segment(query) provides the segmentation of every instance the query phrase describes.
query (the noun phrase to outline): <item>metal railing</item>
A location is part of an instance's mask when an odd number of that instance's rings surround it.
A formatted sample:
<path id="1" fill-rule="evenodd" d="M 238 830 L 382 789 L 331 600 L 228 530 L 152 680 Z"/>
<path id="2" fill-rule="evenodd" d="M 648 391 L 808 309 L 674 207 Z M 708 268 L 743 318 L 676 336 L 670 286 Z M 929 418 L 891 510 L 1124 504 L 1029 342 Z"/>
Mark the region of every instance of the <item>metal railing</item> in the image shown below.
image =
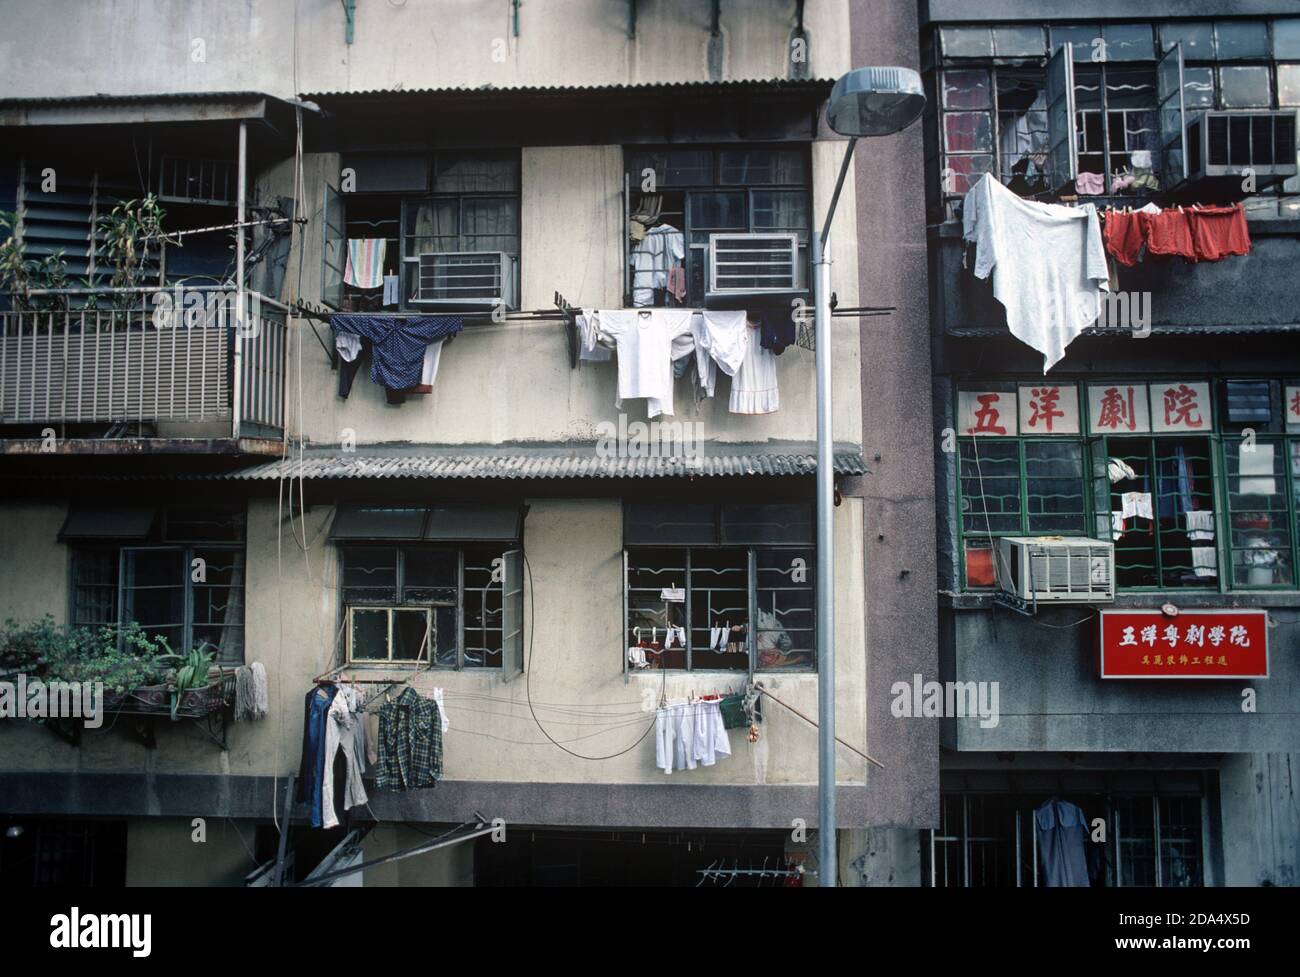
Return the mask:
<path id="1" fill-rule="evenodd" d="M 0 424 L 87 423 L 229 422 L 231 437 L 280 434 L 284 423 L 287 307 L 250 291 L 245 293 L 247 311 L 242 328 L 236 328 L 237 292 L 216 285 L 161 290 L 156 288 L 30 290 L 19 308 L 0 312 Z"/>

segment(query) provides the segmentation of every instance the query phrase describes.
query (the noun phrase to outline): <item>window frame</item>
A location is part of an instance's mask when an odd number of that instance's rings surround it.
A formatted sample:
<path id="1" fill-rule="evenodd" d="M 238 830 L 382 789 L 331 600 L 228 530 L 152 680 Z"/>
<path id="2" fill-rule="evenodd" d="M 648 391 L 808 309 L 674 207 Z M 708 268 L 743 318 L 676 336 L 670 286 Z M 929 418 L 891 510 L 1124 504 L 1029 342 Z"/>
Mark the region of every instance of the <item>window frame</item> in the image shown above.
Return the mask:
<path id="1" fill-rule="evenodd" d="M 516 632 L 506 633 L 507 598 L 523 593 L 508 576 L 511 554 L 518 553 L 523 561 L 521 542 L 498 540 L 487 541 L 359 540 L 336 542 L 338 569 L 338 610 L 341 658 L 346 667 L 414 668 L 453 671 L 473 670 L 477 672 L 500 673 L 507 681 L 522 669 L 522 661 L 514 662 L 511 641 Z M 498 588 L 502 608 L 496 613 L 501 619 L 500 664 L 475 664 L 467 660 L 466 634 L 470 631 L 488 632 L 499 629 L 486 627 L 466 627 L 466 589 L 477 591 L 484 588 L 466 588 L 466 550 L 486 549 L 495 552 L 498 546 L 501 550 L 502 574 L 500 581 L 492 580 L 488 586 Z M 429 627 L 426 632 L 436 643 L 437 625 L 435 608 L 455 607 L 456 659 L 453 664 L 438 663 L 436 645 L 429 644 L 427 659 L 401 659 L 393 657 L 393 622 L 395 610 L 426 610 L 429 614 Z M 411 601 L 406 599 L 406 571 L 407 551 L 415 549 L 456 554 L 456 601 L 439 600 Z M 393 598 L 377 598 L 373 601 L 348 599 L 344 577 L 348 553 L 390 551 L 395 552 Z M 387 658 L 353 658 L 352 619 L 354 609 L 389 611 Z M 472 570 L 493 572 L 491 565 Z"/>
<path id="2" fill-rule="evenodd" d="M 1116 594 L 1187 593 L 1241 594 L 1300 591 L 1300 421 L 1287 423 L 1287 390 L 1300 386 L 1300 380 L 1291 375 L 1214 375 L 1188 374 L 1174 379 L 1208 383 L 1210 426 L 1200 433 L 1147 431 L 1127 433 L 1092 432 L 1088 406 L 1088 385 L 1106 382 L 1143 386 L 1162 383 L 1162 377 L 1107 377 L 1060 380 L 1061 385 L 1077 388 L 1080 407 L 1080 434 L 960 435 L 954 451 L 951 509 L 954 518 L 959 591 L 972 594 L 990 594 L 997 586 L 973 586 L 968 581 L 966 547 L 968 540 L 991 540 L 1029 534 L 1024 444 L 1031 441 L 1081 442 L 1085 505 L 1085 527 L 1082 533 L 1055 531 L 1051 535 L 1080 536 L 1114 543 L 1110 533 L 1109 494 L 1104 510 L 1099 503 L 1098 472 L 1104 473 L 1110 439 L 1145 441 L 1153 458 L 1156 440 L 1206 439 L 1211 473 L 1210 495 L 1215 511 L 1215 545 L 1218 573 L 1215 583 L 1201 588 L 1164 584 L 1163 565 L 1157 556 L 1156 573 L 1159 584 L 1141 587 L 1116 587 Z M 1280 457 L 1280 470 L 1275 476 L 1281 485 L 1285 508 L 1268 511 L 1285 514 L 1288 529 L 1284 534 L 1291 573 L 1291 583 L 1235 584 L 1234 575 L 1229 478 L 1229 453 L 1231 444 L 1250 430 L 1256 442 L 1272 444 Z M 1021 528 L 1016 532 L 966 531 L 962 507 L 964 498 L 962 445 L 969 442 L 1018 442 Z M 1272 409 L 1282 408 L 1265 431 L 1229 423 L 1222 403 L 1227 383 L 1247 380 L 1265 381 L 1274 386 Z M 1019 381 L 994 377 L 984 381 L 966 381 L 953 387 L 951 407 L 956 412 L 961 391 L 1015 386 Z"/>
<path id="3" fill-rule="evenodd" d="M 734 234 L 795 234 L 797 243 L 799 282 L 791 294 L 807 292 L 811 281 L 811 240 L 814 233 L 813 212 L 814 177 L 811 141 L 775 143 L 759 141 L 730 143 L 632 144 L 623 146 L 623 168 L 627 189 L 624 200 L 625 226 L 635 209 L 635 195 L 640 193 L 640 174 L 631 170 L 633 157 L 647 154 L 689 151 L 710 154 L 710 183 L 656 183 L 656 193 L 682 193 L 682 209 L 665 212 L 671 217 L 680 216 L 680 226 L 673 224 L 682 233 L 686 257 L 683 263 L 688 293 L 683 305 L 703 308 L 708 290 L 709 244 L 692 244 L 692 232 Z M 796 150 L 802 156 L 805 178 L 802 183 L 727 182 L 723 179 L 723 153 L 730 151 L 756 151 Z M 780 191 L 799 192 L 805 195 L 804 228 L 756 227 L 754 223 L 754 194 Z M 690 218 L 693 196 L 742 194 L 744 229 L 693 227 Z M 630 307 L 632 300 L 632 246 L 625 228 L 622 236 L 624 301 Z M 697 269 L 705 294 L 692 296 Z"/>
<path id="4" fill-rule="evenodd" d="M 676 543 L 663 545 L 633 544 L 623 546 L 623 617 L 621 657 L 625 681 L 630 673 L 627 652 L 632 640 L 632 620 L 630 576 L 634 551 L 657 550 L 680 552 L 685 556 L 683 570 L 683 588 L 685 592 L 683 606 L 684 629 L 686 634 L 685 666 L 681 668 L 659 668 L 656 672 L 728 675 L 746 674 L 751 677 L 759 671 L 781 674 L 816 673 L 818 621 L 816 617 L 815 541 L 808 543 Z M 700 668 L 695 667 L 692 617 L 693 599 L 691 552 L 700 550 L 729 550 L 744 551 L 746 558 L 746 667 L 742 669 Z M 774 669 L 761 669 L 758 660 L 758 596 L 762 589 L 759 585 L 759 554 L 784 551 L 808 553 L 813 561 L 808 569 L 813 582 L 807 588 L 812 598 L 811 661 L 806 665 Z M 657 588 L 637 588 L 652 591 Z"/>
<path id="5" fill-rule="evenodd" d="M 933 54 L 926 73 L 933 72 L 934 108 L 932 127 L 937 154 L 928 180 L 938 187 L 941 220 L 951 220 L 955 203 L 965 194 L 949 187 L 944 179 L 950 157 L 989 158 L 988 171 L 1004 183 L 1000 133 L 1002 128 L 998 92 L 998 76 L 1001 69 L 1043 68 L 1045 92 L 1048 88 L 1047 67 L 1062 45 L 1055 36 L 1063 27 L 1077 26 L 1044 19 L 1039 21 L 935 24 L 926 34 L 926 47 Z M 1183 64 L 1186 69 L 1209 70 L 1214 87 L 1212 106 L 1189 106 L 1188 112 L 1209 108 L 1220 111 L 1263 112 L 1291 108 L 1281 103 L 1278 65 L 1300 63 L 1300 54 L 1279 55 L 1275 37 L 1276 23 L 1300 19 L 1293 16 L 1228 17 L 1204 21 L 1210 33 L 1210 51 L 1184 51 Z M 1107 85 L 1107 68 L 1135 69 L 1149 66 L 1153 72 L 1179 41 L 1178 32 L 1191 23 L 1184 18 L 1153 18 L 1135 22 L 1108 19 L 1081 26 L 1097 28 L 1098 36 L 1104 38 L 1108 27 L 1147 26 L 1152 32 L 1154 43 L 1152 59 L 1109 58 L 1093 63 L 1087 49 L 1079 56 L 1080 43 L 1074 43 L 1073 63 L 1080 66 L 1095 64 L 1099 67 L 1101 109 L 1079 110 L 1103 114 L 1102 130 L 1105 196 L 1112 195 L 1111 160 L 1116 154 L 1110 144 Z M 987 53 L 963 56 L 946 54 L 941 34 L 946 30 L 973 28 L 987 31 L 991 40 L 1000 28 L 1045 28 L 1048 39 L 1045 55 L 1000 56 L 992 39 Z M 1222 74 L 1226 68 L 1263 67 L 1268 72 L 1269 106 L 1224 108 Z M 991 149 L 987 152 L 947 152 L 945 116 L 954 112 L 987 112 L 991 128 Z M 987 109 L 945 108 L 944 99 L 947 72 L 983 71 L 989 92 Z M 1220 26 L 1236 22 L 1263 23 L 1267 34 L 1266 51 L 1237 57 L 1220 57 L 1219 49 Z M 1286 217 L 1284 201 L 1291 200 L 1300 207 L 1300 194 L 1282 182 L 1251 195 L 1250 200 L 1274 202 L 1272 209 L 1256 208 L 1249 214 L 1255 219 Z M 1120 195 L 1125 201 L 1149 199 L 1151 191 Z M 1158 90 L 1150 109 L 1159 121 L 1160 106 Z M 1075 145 L 1082 135 L 1076 119 L 1074 130 Z M 1163 185 L 1166 177 L 1163 165 L 1157 172 Z M 984 172 L 973 170 L 972 185 Z"/>

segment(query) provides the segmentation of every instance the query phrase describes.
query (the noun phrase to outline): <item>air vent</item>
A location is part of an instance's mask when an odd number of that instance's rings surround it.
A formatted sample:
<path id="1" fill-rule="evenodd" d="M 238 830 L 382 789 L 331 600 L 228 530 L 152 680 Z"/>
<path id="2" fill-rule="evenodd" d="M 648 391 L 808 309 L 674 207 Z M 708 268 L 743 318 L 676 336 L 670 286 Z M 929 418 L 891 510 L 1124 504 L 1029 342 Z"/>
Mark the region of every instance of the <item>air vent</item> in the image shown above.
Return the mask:
<path id="1" fill-rule="evenodd" d="M 711 234 L 709 245 L 709 297 L 790 293 L 803 289 L 797 234 Z"/>
<path id="2" fill-rule="evenodd" d="M 454 306 L 491 306 L 503 301 L 508 309 L 516 309 L 516 259 L 510 255 L 498 252 L 443 252 L 419 254 L 416 295 L 413 301 L 418 304 Z"/>

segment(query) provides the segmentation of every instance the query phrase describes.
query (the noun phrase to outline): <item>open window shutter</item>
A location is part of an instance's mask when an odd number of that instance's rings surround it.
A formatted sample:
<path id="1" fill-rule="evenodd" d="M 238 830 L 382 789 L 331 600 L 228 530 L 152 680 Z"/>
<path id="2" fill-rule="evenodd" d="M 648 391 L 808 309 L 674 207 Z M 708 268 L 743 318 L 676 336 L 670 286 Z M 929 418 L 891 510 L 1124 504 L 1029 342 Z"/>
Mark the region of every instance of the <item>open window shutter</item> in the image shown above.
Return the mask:
<path id="1" fill-rule="evenodd" d="M 1048 150 L 1047 173 L 1050 185 L 1054 190 L 1075 179 L 1078 171 L 1077 144 L 1075 121 L 1076 115 L 1072 45 L 1068 42 L 1062 44 L 1049 60 L 1047 72 L 1048 124 Z"/>
<path id="2" fill-rule="evenodd" d="M 515 549 L 503 553 L 503 564 L 504 572 L 502 592 L 502 650 L 503 680 L 507 682 L 524 671 L 523 648 L 524 627 L 523 622 L 523 559 L 521 550 Z"/>
<path id="3" fill-rule="evenodd" d="M 1184 182 L 1188 179 L 1186 148 L 1186 110 L 1184 92 L 1184 62 L 1181 42 L 1177 42 L 1157 63 L 1157 90 L 1160 136 L 1163 153 L 1162 185 L 1166 191 Z"/>
<path id="4" fill-rule="evenodd" d="M 342 304 L 344 274 L 346 263 L 346 237 L 343 200 L 338 191 L 326 183 L 323 210 L 323 228 L 321 301 L 332 308 L 340 308 Z"/>

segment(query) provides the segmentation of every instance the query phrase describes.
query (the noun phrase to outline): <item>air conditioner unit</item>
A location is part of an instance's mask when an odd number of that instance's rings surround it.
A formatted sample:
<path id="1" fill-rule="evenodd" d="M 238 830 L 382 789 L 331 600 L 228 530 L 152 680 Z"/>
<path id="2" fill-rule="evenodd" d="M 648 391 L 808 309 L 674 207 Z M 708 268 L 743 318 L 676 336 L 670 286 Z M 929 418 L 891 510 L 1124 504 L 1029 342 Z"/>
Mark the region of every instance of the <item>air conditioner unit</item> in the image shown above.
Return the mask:
<path id="1" fill-rule="evenodd" d="M 507 309 L 517 309 L 517 258 L 502 252 L 440 252 L 419 254 L 418 259 L 418 273 L 413 303 L 459 307 L 468 306 L 494 306 L 503 301 Z"/>
<path id="2" fill-rule="evenodd" d="M 999 589 L 1016 600 L 1031 604 L 1046 603 L 1086 603 L 1109 602 L 1114 599 L 1114 548 L 1112 543 L 1088 538 L 1042 537 L 1002 537 L 997 542 L 996 577 Z"/>
<path id="3" fill-rule="evenodd" d="M 1278 182 L 1297 175 L 1296 136 L 1296 111 L 1224 111 L 1208 110 L 1187 114 L 1187 162 L 1188 182 L 1230 178 L 1239 182 L 1247 169 L 1254 174 L 1257 186 Z"/>
<path id="4" fill-rule="evenodd" d="M 707 294 L 709 298 L 798 292 L 804 288 L 797 235 L 762 233 L 716 233 L 709 236 L 709 270 Z"/>

